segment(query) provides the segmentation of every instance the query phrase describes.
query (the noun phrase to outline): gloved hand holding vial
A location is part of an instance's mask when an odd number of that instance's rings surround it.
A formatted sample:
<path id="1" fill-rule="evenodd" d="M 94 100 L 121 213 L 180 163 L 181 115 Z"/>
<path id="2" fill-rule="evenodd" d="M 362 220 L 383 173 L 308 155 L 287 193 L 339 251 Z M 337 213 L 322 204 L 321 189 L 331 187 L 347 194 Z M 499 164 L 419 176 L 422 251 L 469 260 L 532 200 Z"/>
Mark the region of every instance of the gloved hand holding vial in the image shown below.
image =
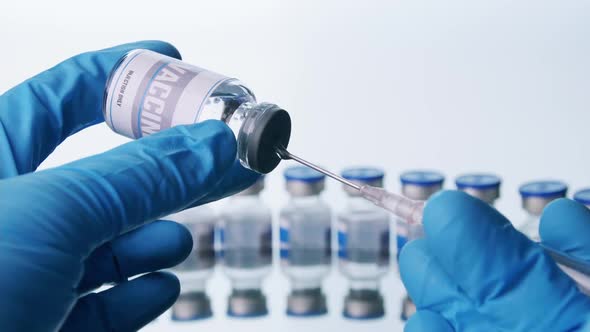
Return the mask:
<path id="1" fill-rule="evenodd" d="M 136 331 L 162 313 L 174 303 L 180 292 L 178 279 L 170 273 L 156 272 L 176 265 L 189 255 L 192 247 L 191 233 L 176 222 L 156 220 L 187 207 L 200 205 L 238 192 L 252 184 L 259 176 L 244 168 L 236 159 L 237 148 L 235 134 L 220 120 L 178 126 L 123 145 L 109 151 L 53 168 L 35 172 L 40 163 L 66 138 L 85 128 L 103 121 L 104 90 L 110 73 L 120 59 L 137 49 L 146 49 L 175 58 L 181 57 L 175 47 L 163 42 L 145 41 L 78 55 L 24 82 L 0 96 L 0 228 L 0 330 L 36 332 L 44 331 Z M 120 80 L 113 104 L 130 102 L 119 95 L 132 91 L 127 70 Z M 253 154 L 247 158 L 258 166 L 273 165 Z M 114 284 L 107 291 L 95 292 L 102 284 Z M 262 113 L 284 114 L 273 110 Z M 126 89 L 121 90 L 123 82 L 127 82 Z M 245 116 L 245 124 L 252 117 Z"/>

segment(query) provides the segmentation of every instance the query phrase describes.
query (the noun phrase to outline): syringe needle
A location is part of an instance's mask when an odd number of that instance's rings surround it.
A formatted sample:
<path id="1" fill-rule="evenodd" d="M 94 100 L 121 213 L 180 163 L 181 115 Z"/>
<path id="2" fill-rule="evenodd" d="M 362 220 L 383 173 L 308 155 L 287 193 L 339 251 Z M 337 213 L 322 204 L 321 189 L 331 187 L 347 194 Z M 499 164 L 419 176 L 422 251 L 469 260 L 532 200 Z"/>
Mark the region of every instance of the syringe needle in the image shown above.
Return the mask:
<path id="1" fill-rule="evenodd" d="M 338 175 L 318 166 L 295 155 L 294 155 L 282 147 L 276 147 L 277 154 L 281 159 L 286 160 L 290 160 L 288 159 L 294 160 L 323 174 L 332 178 L 359 191 L 361 190 L 361 186 L 342 177 L 338 176 Z"/>
<path id="2" fill-rule="evenodd" d="M 321 173 L 334 179 L 359 191 L 362 197 L 387 210 L 401 218 L 406 222 L 412 224 L 420 224 L 422 217 L 422 210 L 425 202 L 411 200 L 399 195 L 387 192 L 383 189 L 366 185 L 360 185 L 348 180 L 299 157 L 292 154 L 283 147 L 276 147 L 277 155 L 284 160 L 294 160 Z"/>

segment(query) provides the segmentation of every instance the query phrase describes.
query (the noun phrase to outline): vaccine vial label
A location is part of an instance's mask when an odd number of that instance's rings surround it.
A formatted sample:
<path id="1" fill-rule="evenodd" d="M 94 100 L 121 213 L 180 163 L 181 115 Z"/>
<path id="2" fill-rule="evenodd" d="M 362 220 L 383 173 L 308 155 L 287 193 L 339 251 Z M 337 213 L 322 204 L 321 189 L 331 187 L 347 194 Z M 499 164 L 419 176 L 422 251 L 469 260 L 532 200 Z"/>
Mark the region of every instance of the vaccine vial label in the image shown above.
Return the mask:
<path id="1" fill-rule="evenodd" d="M 290 248 L 289 229 L 289 223 L 286 219 L 282 218 L 280 220 L 279 236 L 280 244 L 280 258 L 283 260 L 287 260 L 289 257 Z"/>
<path id="2" fill-rule="evenodd" d="M 215 115 L 200 114 L 207 100 L 215 88 L 230 78 L 204 69 L 186 64 L 178 60 L 152 51 L 139 49 L 128 53 L 112 72 L 106 88 L 104 106 L 105 121 L 114 131 L 131 138 L 140 138 L 177 125 L 194 123 L 215 117 Z"/>
<path id="3" fill-rule="evenodd" d="M 217 225 L 215 229 L 215 238 L 214 245 L 217 258 L 222 259 L 223 259 L 224 254 L 224 250 L 225 236 L 224 227 L 221 225 Z"/>
<path id="4" fill-rule="evenodd" d="M 338 253 L 338 257 L 342 259 L 347 259 L 348 249 L 348 243 L 347 224 L 344 222 L 340 221 L 339 223 L 338 221 L 337 232 Z"/>

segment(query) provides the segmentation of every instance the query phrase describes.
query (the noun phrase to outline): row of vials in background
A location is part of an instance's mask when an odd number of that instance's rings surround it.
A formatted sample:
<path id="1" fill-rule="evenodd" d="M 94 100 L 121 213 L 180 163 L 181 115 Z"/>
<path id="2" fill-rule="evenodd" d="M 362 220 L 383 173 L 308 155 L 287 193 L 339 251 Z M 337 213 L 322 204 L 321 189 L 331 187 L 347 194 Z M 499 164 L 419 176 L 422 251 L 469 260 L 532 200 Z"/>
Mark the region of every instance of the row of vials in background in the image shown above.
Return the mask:
<path id="1" fill-rule="evenodd" d="M 188 209 L 168 217 L 187 226 L 193 237 L 193 252 L 184 262 L 172 269 L 181 280 L 181 295 L 172 308 L 172 320 L 187 321 L 204 319 L 212 316 L 210 300 L 206 292 L 206 283 L 213 273 L 215 264 L 220 264 L 231 283 L 232 291 L 228 298 L 227 315 L 234 317 L 260 317 L 268 314 L 266 298 L 262 291 L 263 280 L 271 272 L 273 252 L 272 237 L 273 231 L 271 211 L 258 196 L 264 188 L 264 177 L 250 188 L 228 199 L 220 215 L 207 206 Z M 325 176 L 305 167 L 290 167 L 284 173 L 287 190 L 291 198 L 280 212 L 280 254 L 282 270 L 290 282 L 291 289 L 287 299 L 286 314 L 292 316 L 309 317 L 327 314 L 326 296 L 322 290 L 323 279 L 330 273 L 332 258 L 332 210 L 320 197 L 325 185 Z M 385 313 L 383 299 L 379 289 L 380 280 L 390 269 L 390 231 L 392 218 L 390 214 L 358 196 L 357 191 L 343 187 L 349 198 L 346 209 L 339 212 L 336 219 L 337 239 L 337 259 L 340 272 L 348 280 L 349 290 L 344 300 L 342 311 L 344 317 L 354 319 L 373 319 L 383 317 Z M 538 240 L 539 216 L 546 205 L 554 199 L 566 196 L 567 186 L 560 181 L 535 181 L 520 186 L 523 207 L 531 216 L 521 230 L 534 240 Z M 403 195 L 414 200 L 426 200 L 443 187 L 444 175 L 431 171 L 411 171 L 400 175 Z M 456 187 L 492 205 L 500 194 L 500 178 L 490 174 L 468 174 L 456 178 Z M 354 182 L 376 186 L 383 186 L 384 172 L 378 168 L 350 168 L 342 172 L 343 177 Z M 423 236 L 422 226 L 409 226 L 401 220 L 396 220 L 397 253 L 408 241 Z M 404 321 L 416 310 L 409 296 L 404 295 L 400 316 Z M 576 192 L 575 199 L 590 207 L 590 189 Z"/>

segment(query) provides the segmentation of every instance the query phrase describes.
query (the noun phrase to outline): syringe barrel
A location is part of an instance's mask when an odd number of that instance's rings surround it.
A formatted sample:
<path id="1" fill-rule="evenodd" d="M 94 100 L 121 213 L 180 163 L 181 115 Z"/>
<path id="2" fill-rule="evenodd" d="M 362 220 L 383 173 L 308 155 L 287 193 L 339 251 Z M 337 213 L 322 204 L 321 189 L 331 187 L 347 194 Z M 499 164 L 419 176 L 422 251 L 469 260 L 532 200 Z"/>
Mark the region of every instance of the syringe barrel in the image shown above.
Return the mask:
<path id="1" fill-rule="evenodd" d="M 417 201 L 411 200 L 406 198 L 401 200 L 397 207 L 398 213 L 395 214 L 411 225 L 418 224 L 422 224 L 423 210 L 425 203 L 424 201 Z"/>
<path id="2" fill-rule="evenodd" d="M 384 200 L 382 206 L 387 209 L 391 209 L 390 211 L 397 216 L 407 223 L 411 225 L 418 224 L 422 223 L 423 208 L 426 202 L 422 201 L 415 201 L 401 196 L 389 194 L 384 197 Z"/>
<path id="3" fill-rule="evenodd" d="M 425 203 L 424 201 L 417 201 L 392 193 L 380 188 L 369 186 L 363 186 L 360 190 L 362 196 L 371 201 L 375 204 L 389 211 L 410 225 L 422 223 L 423 210 Z"/>

